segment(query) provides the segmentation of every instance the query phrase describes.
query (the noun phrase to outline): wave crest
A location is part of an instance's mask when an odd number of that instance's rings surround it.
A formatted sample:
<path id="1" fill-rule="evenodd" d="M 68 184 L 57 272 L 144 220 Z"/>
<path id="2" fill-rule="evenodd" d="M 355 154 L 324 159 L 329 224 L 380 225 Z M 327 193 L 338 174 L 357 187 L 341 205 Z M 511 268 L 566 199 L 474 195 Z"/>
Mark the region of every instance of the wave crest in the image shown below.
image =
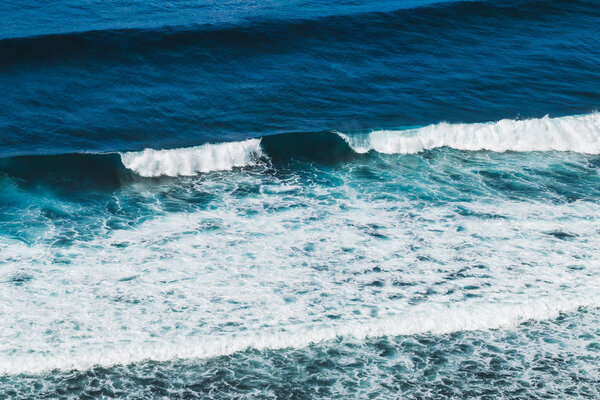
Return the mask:
<path id="1" fill-rule="evenodd" d="M 194 147 L 163 150 L 146 149 L 142 151 L 121 153 L 121 160 L 124 166 L 143 177 L 176 176 L 191 176 L 199 173 L 223 170 L 230 170 L 235 167 L 241 167 L 255 165 L 263 154 L 260 143 L 261 139 L 249 139 L 244 141 L 213 144 L 206 144 Z"/>
<path id="2" fill-rule="evenodd" d="M 546 117 L 538 119 L 516 120 L 505 119 L 497 122 L 465 124 L 440 123 L 420 128 L 401 131 L 384 130 L 371 132 L 365 135 L 351 135 L 338 133 L 355 152 L 364 153 L 373 150 L 380 153 L 393 154 L 412 154 L 441 147 L 448 147 L 460 150 L 476 151 L 485 150 L 497 152 L 514 151 L 520 152 L 535 151 L 569 151 L 590 154 L 600 154 L 600 112 L 585 115 L 553 118 Z"/>

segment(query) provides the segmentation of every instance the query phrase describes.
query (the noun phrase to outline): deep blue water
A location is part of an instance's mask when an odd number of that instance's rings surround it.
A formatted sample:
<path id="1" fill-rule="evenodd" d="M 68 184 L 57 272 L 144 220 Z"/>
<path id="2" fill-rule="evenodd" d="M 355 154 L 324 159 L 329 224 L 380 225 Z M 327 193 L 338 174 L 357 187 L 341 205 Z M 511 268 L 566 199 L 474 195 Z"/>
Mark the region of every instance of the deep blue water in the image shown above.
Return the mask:
<path id="1" fill-rule="evenodd" d="M 27 0 L 0 4 L 0 398 L 512 398 L 599 398 L 600 212 L 600 1 L 388 1 L 139 1 Z"/>

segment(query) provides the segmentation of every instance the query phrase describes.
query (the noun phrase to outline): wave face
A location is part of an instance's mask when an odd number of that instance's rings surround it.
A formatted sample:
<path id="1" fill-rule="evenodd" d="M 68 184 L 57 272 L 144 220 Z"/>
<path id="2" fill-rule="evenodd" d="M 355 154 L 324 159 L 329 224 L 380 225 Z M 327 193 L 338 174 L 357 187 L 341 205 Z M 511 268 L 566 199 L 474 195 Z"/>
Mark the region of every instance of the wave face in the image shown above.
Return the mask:
<path id="1" fill-rule="evenodd" d="M 375 131 L 365 135 L 340 135 L 357 153 L 364 153 L 372 150 L 388 154 L 411 154 L 442 147 L 472 151 L 485 150 L 497 152 L 514 151 L 522 152 L 535 151 L 567 151 L 590 154 L 600 154 L 600 113 L 589 114 L 589 115 L 555 118 L 544 117 L 540 119 L 518 120 L 503 120 L 493 123 L 459 124 L 442 123 L 416 129 L 401 131 Z"/>
<path id="2" fill-rule="evenodd" d="M 271 0 L 260 1 L 245 8 L 235 0 L 227 0 L 211 3 L 198 0 L 191 0 L 176 7 L 169 7 L 140 0 L 133 0 L 124 5 L 120 2 L 91 0 L 86 5 L 91 13 L 82 13 L 78 3 L 70 1 L 59 1 L 46 5 L 41 13 L 39 4 L 33 3 L 25 9 L 14 4 L 8 3 L 0 4 L 0 39 L 36 36 L 47 34 L 68 34 L 83 28 L 88 30 L 123 29 L 155 29 L 166 26 L 177 26 L 193 24 L 235 25 L 249 22 L 256 19 L 274 19 L 283 20 L 293 18 L 312 19 L 326 15 L 335 15 L 362 12 L 380 12 L 398 9 L 409 9 L 439 3 L 439 0 L 405 0 L 400 3 L 396 1 L 384 0 L 374 3 L 366 0 L 332 2 L 329 7 L 316 0 L 290 0 L 283 2 Z"/>
<path id="3" fill-rule="evenodd" d="M 147 149 L 140 152 L 129 152 L 121 154 L 121 160 L 125 167 L 144 177 L 174 176 L 190 176 L 198 173 L 223 170 L 230 170 L 235 167 L 253 166 L 262 155 L 259 139 L 250 139 L 242 142 L 238 142 L 215 144 L 207 144 L 191 148 L 164 150 Z"/>

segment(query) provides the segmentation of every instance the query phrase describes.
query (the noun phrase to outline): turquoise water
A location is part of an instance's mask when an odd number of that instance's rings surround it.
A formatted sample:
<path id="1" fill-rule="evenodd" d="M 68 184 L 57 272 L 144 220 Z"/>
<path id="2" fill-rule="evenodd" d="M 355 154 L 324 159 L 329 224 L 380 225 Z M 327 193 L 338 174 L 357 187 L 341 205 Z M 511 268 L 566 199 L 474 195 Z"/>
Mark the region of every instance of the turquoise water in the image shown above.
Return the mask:
<path id="1" fill-rule="evenodd" d="M 277 147 L 256 141 L 260 155 L 247 167 L 183 177 L 141 178 L 122 167 L 103 180 L 61 179 L 66 167 L 56 160 L 44 179 L 4 179 L 5 197 L 19 200 L 5 206 L 1 252 L 4 320 L 1 364 L 3 392 L 11 394 L 81 395 L 186 396 L 310 397 L 426 395 L 495 395 L 499 392 L 597 395 L 590 383 L 597 379 L 596 308 L 600 300 L 597 267 L 599 165 L 597 156 L 565 152 L 472 152 L 443 148 L 407 155 L 355 152 L 335 133 L 325 135 L 339 147 L 337 160 L 268 156 Z M 572 368 L 565 371 L 563 354 L 571 354 Z M 577 382 L 565 387 L 550 376 Z"/>

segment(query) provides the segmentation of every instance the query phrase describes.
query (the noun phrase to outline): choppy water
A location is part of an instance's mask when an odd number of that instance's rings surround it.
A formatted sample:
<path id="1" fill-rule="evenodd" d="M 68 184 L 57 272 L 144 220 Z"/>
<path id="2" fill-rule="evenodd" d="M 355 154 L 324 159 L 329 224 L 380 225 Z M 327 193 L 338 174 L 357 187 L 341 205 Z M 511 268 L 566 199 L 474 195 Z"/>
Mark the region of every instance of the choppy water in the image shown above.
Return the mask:
<path id="1" fill-rule="evenodd" d="M 0 4 L 0 247 L 0 398 L 548 398 L 599 398 L 600 220 L 600 4 L 593 1 L 424 2 L 309 2 L 129 3 L 61 1 L 50 3 Z"/>

